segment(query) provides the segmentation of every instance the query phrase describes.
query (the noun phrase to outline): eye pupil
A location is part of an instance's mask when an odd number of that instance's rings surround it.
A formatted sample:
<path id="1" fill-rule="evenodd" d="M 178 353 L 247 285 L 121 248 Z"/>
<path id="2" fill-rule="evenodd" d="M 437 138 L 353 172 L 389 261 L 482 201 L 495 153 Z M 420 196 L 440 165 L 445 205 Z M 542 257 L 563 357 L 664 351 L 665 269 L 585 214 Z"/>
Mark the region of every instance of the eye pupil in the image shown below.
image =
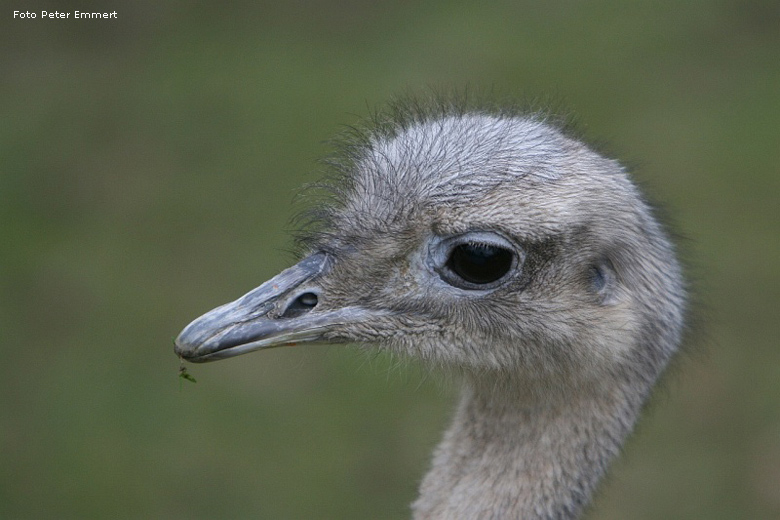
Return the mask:
<path id="1" fill-rule="evenodd" d="M 467 282 L 480 285 L 489 283 L 499 280 L 511 269 L 513 254 L 510 250 L 490 244 L 478 243 L 466 243 L 459 245 L 452 249 L 446 265 L 455 274 Z"/>

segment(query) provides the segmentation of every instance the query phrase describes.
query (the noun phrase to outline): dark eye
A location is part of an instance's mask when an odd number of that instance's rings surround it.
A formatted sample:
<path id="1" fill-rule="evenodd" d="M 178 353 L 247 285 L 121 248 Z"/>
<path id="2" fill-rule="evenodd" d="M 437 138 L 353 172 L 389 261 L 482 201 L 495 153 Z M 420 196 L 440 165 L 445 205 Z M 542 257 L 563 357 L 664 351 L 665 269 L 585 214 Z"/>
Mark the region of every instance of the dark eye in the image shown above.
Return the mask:
<path id="1" fill-rule="evenodd" d="M 483 243 L 464 243 L 453 248 L 447 261 L 446 266 L 455 274 L 463 280 L 471 284 L 480 285 L 488 284 L 498 280 L 508 273 L 512 266 L 513 260 L 513 255 L 512 251 L 495 245 Z"/>

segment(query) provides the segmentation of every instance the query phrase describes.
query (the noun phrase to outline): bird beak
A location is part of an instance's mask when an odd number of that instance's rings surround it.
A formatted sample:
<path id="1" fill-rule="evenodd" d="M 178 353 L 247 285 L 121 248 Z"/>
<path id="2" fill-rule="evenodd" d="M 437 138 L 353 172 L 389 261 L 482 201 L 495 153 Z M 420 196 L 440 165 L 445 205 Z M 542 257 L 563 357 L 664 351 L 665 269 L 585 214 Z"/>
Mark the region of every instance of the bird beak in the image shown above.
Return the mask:
<path id="1" fill-rule="evenodd" d="M 316 300 L 313 305 L 298 307 L 295 312 L 289 312 L 290 306 L 300 295 L 313 292 L 305 290 L 301 287 L 328 270 L 328 256 L 323 253 L 315 253 L 233 302 L 221 306 L 196 319 L 186 327 L 175 340 L 174 351 L 182 358 L 192 362 L 204 362 L 228 358 L 261 349 L 325 340 L 325 334 L 342 324 L 359 321 L 364 313 L 363 309 L 349 307 L 323 312 L 315 312 Z M 329 337 L 328 342 L 339 342 L 338 338 Z"/>

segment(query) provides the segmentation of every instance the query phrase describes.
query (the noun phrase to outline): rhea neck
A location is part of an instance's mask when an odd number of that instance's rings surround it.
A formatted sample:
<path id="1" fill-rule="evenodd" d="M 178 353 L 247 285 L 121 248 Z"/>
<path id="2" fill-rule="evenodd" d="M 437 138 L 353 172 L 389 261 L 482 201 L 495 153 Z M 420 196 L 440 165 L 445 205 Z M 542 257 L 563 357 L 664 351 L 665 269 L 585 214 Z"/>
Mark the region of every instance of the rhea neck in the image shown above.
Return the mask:
<path id="1" fill-rule="evenodd" d="M 414 519 L 477 518 L 566 519 L 578 517 L 586 506 L 597 484 L 635 423 L 645 392 L 628 392 L 628 383 L 607 388 L 598 384 L 570 387 L 570 391 L 552 391 L 547 395 L 541 390 L 514 383 L 505 377 L 499 384 L 495 375 L 484 374 L 466 378 L 453 421 L 435 452 L 431 469 L 422 482 L 419 499 L 413 504 Z"/>

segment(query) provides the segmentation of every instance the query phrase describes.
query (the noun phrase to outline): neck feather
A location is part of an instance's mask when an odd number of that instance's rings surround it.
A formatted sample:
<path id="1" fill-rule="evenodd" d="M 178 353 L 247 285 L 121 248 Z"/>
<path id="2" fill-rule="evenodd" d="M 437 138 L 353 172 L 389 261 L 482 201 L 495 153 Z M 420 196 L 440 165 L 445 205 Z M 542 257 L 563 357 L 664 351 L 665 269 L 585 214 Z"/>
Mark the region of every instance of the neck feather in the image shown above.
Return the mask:
<path id="1" fill-rule="evenodd" d="M 432 468 L 422 482 L 419 499 L 412 505 L 415 519 L 487 518 L 566 519 L 579 517 L 601 478 L 635 423 L 646 392 L 631 391 L 628 383 L 607 388 L 596 385 L 579 385 L 567 392 L 545 395 L 505 383 L 496 383 L 497 378 L 481 376 L 467 379 L 452 423 L 434 454 Z"/>

